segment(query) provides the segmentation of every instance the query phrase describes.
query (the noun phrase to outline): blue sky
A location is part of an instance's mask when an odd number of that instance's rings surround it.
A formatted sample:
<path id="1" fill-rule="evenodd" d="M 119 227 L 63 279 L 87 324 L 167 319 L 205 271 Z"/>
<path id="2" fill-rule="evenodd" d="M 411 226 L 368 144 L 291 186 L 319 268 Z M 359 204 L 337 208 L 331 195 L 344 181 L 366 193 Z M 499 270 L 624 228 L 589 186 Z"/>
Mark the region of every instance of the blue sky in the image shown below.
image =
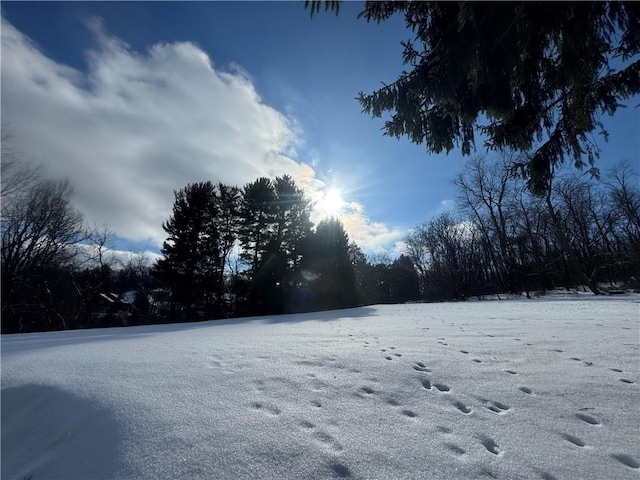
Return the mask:
<path id="1" fill-rule="evenodd" d="M 449 180 L 463 168 L 464 160 L 456 150 L 448 155 L 428 155 L 424 147 L 380 135 L 383 121 L 365 116 L 355 98 L 359 91 L 371 92 L 385 82 L 393 82 L 402 69 L 400 41 L 413 38 L 399 17 L 379 25 L 355 18 L 364 5 L 360 2 L 343 3 L 340 15 L 321 13 L 312 18 L 301 2 L 2 2 L 2 123 L 8 125 L 12 147 L 46 166 L 49 175 L 70 178 L 75 185 L 77 206 L 91 223 L 106 224 L 119 236 L 117 247 L 157 251 L 165 235 L 160 224 L 170 215 L 174 190 L 194 181 L 209 180 L 241 185 L 262 175 L 290 174 L 318 198 L 331 187 L 339 188 L 343 202 L 340 214 L 350 236 L 371 254 L 392 251 L 409 229 L 447 207 L 456 196 Z M 625 159 L 636 165 L 640 158 L 640 108 L 626 108 L 604 123 L 611 134 L 609 142 L 599 141 L 603 151 L 598 167 L 605 168 Z M 632 107 L 640 103 L 637 97 L 628 102 Z"/>

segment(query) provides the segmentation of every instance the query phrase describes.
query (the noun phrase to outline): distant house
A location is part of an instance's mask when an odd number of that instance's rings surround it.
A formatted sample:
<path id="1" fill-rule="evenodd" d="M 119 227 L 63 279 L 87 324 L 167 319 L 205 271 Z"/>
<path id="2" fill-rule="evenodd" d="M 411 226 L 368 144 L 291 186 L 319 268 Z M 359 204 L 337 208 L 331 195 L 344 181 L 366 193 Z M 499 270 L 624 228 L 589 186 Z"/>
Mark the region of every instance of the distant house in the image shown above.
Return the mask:
<path id="1" fill-rule="evenodd" d="M 93 326 L 98 327 L 126 326 L 143 324 L 147 323 L 150 307 L 150 303 L 146 296 L 136 291 L 128 291 L 119 295 L 111 292 L 103 293 L 99 294 L 98 304 L 95 311 L 91 315 Z"/>

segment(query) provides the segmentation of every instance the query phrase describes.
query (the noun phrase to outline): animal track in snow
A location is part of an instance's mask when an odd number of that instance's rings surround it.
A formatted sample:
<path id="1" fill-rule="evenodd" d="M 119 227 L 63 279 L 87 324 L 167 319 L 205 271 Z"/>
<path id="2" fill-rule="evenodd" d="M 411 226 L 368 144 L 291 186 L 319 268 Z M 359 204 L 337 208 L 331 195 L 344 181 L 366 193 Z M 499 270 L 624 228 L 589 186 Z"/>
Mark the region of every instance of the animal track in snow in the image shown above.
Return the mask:
<path id="1" fill-rule="evenodd" d="M 449 386 L 445 384 L 437 383 L 433 385 L 433 386 L 441 392 L 448 392 L 451 390 Z"/>
<path id="2" fill-rule="evenodd" d="M 616 368 L 610 368 L 611 371 L 619 373 L 623 373 L 623 370 Z"/>
<path id="3" fill-rule="evenodd" d="M 424 377 L 421 381 L 422 384 L 425 389 L 430 390 L 431 390 L 432 386 L 430 380 L 425 378 Z"/>
<path id="4" fill-rule="evenodd" d="M 494 413 L 503 414 L 511 408 L 509 406 L 495 401 L 490 401 L 486 408 L 494 412 Z"/>
<path id="5" fill-rule="evenodd" d="M 267 413 L 273 416 L 278 416 L 281 412 L 281 411 L 278 407 L 271 405 L 265 404 L 261 402 L 252 402 L 251 407 L 257 410 L 265 411 Z"/>
<path id="6" fill-rule="evenodd" d="M 547 472 L 541 471 L 540 473 L 542 480 L 559 480 L 555 476 Z"/>
<path id="7" fill-rule="evenodd" d="M 428 368 L 427 368 L 425 364 L 421 362 L 415 362 L 415 364 L 412 368 L 417 371 L 427 373 L 432 371 Z"/>
<path id="8" fill-rule="evenodd" d="M 639 469 L 640 467 L 640 463 L 634 458 L 629 455 L 625 454 L 612 454 L 611 456 L 626 466 L 633 469 Z"/>
<path id="9" fill-rule="evenodd" d="M 326 445 L 330 447 L 334 450 L 339 451 L 343 450 L 343 447 L 329 434 L 323 431 L 315 431 L 313 434 L 314 438 L 321 442 L 321 443 Z"/>
<path id="10" fill-rule="evenodd" d="M 352 474 L 349 468 L 345 465 L 341 463 L 337 462 L 334 461 L 329 464 L 329 467 L 338 478 L 347 478 L 352 476 Z"/>
<path id="11" fill-rule="evenodd" d="M 575 416 L 581 420 L 591 425 L 601 425 L 600 421 L 593 417 L 585 414 L 579 413 L 578 412 Z"/>
<path id="12" fill-rule="evenodd" d="M 532 389 L 528 387 L 522 386 L 523 387 L 519 387 L 519 390 L 527 394 L 532 395 L 534 394 Z"/>
<path id="13" fill-rule="evenodd" d="M 501 453 L 499 446 L 494 440 L 488 437 L 481 438 L 481 440 L 484 447 L 491 453 L 495 455 L 500 455 Z"/>
<path id="14" fill-rule="evenodd" d="M 400 357 L 403 355 L 399 353 L 395 353 L 394 356 L 399 357 Z"/>
<path id="15" fill-rule="evenodd" d="M 571 360 L 577 361 L 581 361 L 583 360 L 577 357 L 571 357 Z"/>
<path id="16" fill-rule="evenodd" d="M 445 443 L 444 446 L 449 450 L 459 455 L 462 455 L 466 453 L 466 450 L 465 450 L 461 447 L 452 443 Z"/>
<path id="17" fill-rule="evenodd" d="M 370 395 L 375 393 L 375 392 L 372 388 L 368 387 L 363 387 L 359 390 L 362 391 L 362 392 Z"/>
<path id="18" fill-rule="evenodd" d="M 581 447 L 585 447 L 586 443 L 581 439 L 575 436 L 568 434 L 563 434 L 562 437 L 569 442 L 577 446 Z"/>
<path id="19" fill-rule="evenodd" d="M 306 420 L 299 421 L 301 426 L 306 429 L 311 429 L 315 427 L 316 426 L 312 423 Z"/>
<path id="20" fill-rule="evenodd" d="M 471 407 L 469 407 L 461 402 L 459 401 L 454 401 L 453 404 L 458 410 L 465 414 L 470 414 L 472 411 Z"/>
<path id="21" fill-rule="evenodd" d="M 513 375 L 518 375 L 518 372 L 511 370 L 505 370 L 505 372 L 510 374 Z"/>
<path id="22" fill-rule="evenodd" d="M 441 426 L 437 426 L 436 429 L 439 432 L 444 434 L 448 434 L 452 432 L 452 429 L 448 427 Z"/>
<path id="23" fill-rule="evenodd" d="M 624 383 L 631 384 L 633 384 L 636 383 L 631 380 L 623 378 L 621 378 L 620 381 Z"/>
<path id="24" fill-rule="evenodd" d="M 469 354 L 469 352 L 465 350 L 460 350 L 461 353 L 465 354 Z"/>
<path id="25" fill-rule="evenodd" d="M 413 418 L 417 416 L 417 414 L 412 411 L 407 409 L 404 409 L 400 412 L 404 415 L 408 417 Z"/>
<path id="26" fill-rule="evenodd" d="M 477 363 L 481 363 L 483 362 L 479 359 L 472 359 L 473 362 Z"/>
<path id="27" fill-rule="evenodd" d="M 390 356 L 386 356 L 385 359 L 388 360 L 392 360 L 392 357 Z"/>
<path id="28" fill-rule="evenodd" d="M 391 398 L 387 400 L 387 403 L 392 406 L 399 406 L 400 404 L 400 402 L 395 399 Z"/>

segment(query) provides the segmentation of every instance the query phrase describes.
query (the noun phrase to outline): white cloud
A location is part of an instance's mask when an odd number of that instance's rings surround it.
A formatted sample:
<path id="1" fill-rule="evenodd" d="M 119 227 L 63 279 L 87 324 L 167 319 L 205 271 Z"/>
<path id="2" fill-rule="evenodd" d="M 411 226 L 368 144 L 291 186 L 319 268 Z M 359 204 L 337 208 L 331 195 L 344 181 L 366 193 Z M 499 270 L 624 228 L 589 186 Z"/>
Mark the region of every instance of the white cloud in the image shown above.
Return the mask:
<path id="1" fill-rule="evenodd" d="M 101 21 L 91 21 L 88 25 L 98 40 L 98 49 L 87 52 L 88 72 L 82 72 L 48 59 L 38 47 L 3 18 L 2 27 L 2 123 L 8 125 L 13 148 L 46 165 L 49 176 L 69 178 L 75 187 L 75 204 L 90 223 L 107 224 L 118 236 L 159 246 L 166 236 L 160 225 L 170 216 L 174 191 L 191 182 L 209 180 L 241 186 L 261 176 L 291 175 L 305 190 L 323 186 L 312 166 L 296 159 L 296 147 L 301 141 L 302 131 L 296 121 L 262 102 L 248 73 L 234 63 L 227 72 L 217 67 L 202 49 L 190 42 L 158 43 L 143 53 L 135 52 L 125 42 L 104 33 Z M 403 233 L 367 219 L 362 206 L 355 206 L 342 218 L 350 236 L 364 248 L 378 252 L 392 244 Z"/>

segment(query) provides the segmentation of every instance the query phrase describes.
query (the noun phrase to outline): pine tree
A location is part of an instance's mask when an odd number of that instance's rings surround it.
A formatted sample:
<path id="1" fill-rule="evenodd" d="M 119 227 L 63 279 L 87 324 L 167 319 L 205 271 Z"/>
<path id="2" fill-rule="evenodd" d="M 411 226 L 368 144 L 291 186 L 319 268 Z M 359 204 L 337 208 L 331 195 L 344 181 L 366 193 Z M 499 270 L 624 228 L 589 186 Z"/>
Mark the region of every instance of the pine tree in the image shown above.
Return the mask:
<path id="1" fill-rule="evenodd" d="M 243 188 L 240 212 L 241 222 L 239 232 L 239 238 L 242 248 L 241 259 L 248 265 L 250 274 L 255 275 L 264 257 L 267 246 L 273 238 L 276 227 L 276 218 L 275 214 L 276 196 L 274 186 L 270 179 L 262 177 L 248 184 Z"/>
<path id="2" fill-rule="evenodd" d="M 161 252 L 164 258 L 160 259 L 155 266 L 155 274 L 168 282 L 172 290 L 174 302 L 184 307 L 189 321 L 196 307 L 204 308 L 206 313 L 210 312 L 216 290 L 216 283 L 220 277 L 219 273 L 223 266 L 220 262 L 219 235 L 216 223 L 217 205 L 215 186 L 210 182 L 202 182 L 189 185 L 175 192 L 175 200 L 171 217 L 162 225 L 168 236 L 163 245 Z"/>
<path id="3" fill-rule="evenodd" d="M 350 307 L 358 304 L 358 299 L 354 267 L 351 261 L 350 254 L 349 239 L 341 222 L 336 219 L 322 220 L 317 226 L 315 232 L 307 238 L 301 265 L 301 277 L 312 295 L 307 309 L 323 310 Z"/>
<path id="4" fill-rule="evenodd" d="M 459 147 L 465 156 L 475 150 L 475 131 L 485 136 L 488 149 L 509 149 L 533 155 L 518 166 L 522 174 L 529 179 L 528 188 L 541 195 L 549 189 L 554 167 L 567 159 L 572 159 L 577 167 L 583 168 L 585 156 L 593 174 L 598 172 L 593 166 L 599 150 L 591 135 L 595 130 L 604 133 L 601 118 L 603 114 L 613 115 L 620 106 L 620 101 L 640 93 L 640 3 L 619 1 L 584 2 L 493 2 L 368 1 L 359 17 L 380 23 L 397 14 L 401 14 L 416 40 L 403 42 L 403 61 L 409 68 L 401 73 L 397 80 L 369 94 L 360 93 L 359 99 L 364 111 L 377 118 L 388 112 L 392 115 L 383 128 L 386 135 L 397 137 L 405 136 L 417 144 L 425 143 L 428 153 L 448 152 Z M 325 9 L 339 10 L 340 1 L 305 1 L 314 14 L 324 2 Z"/>

